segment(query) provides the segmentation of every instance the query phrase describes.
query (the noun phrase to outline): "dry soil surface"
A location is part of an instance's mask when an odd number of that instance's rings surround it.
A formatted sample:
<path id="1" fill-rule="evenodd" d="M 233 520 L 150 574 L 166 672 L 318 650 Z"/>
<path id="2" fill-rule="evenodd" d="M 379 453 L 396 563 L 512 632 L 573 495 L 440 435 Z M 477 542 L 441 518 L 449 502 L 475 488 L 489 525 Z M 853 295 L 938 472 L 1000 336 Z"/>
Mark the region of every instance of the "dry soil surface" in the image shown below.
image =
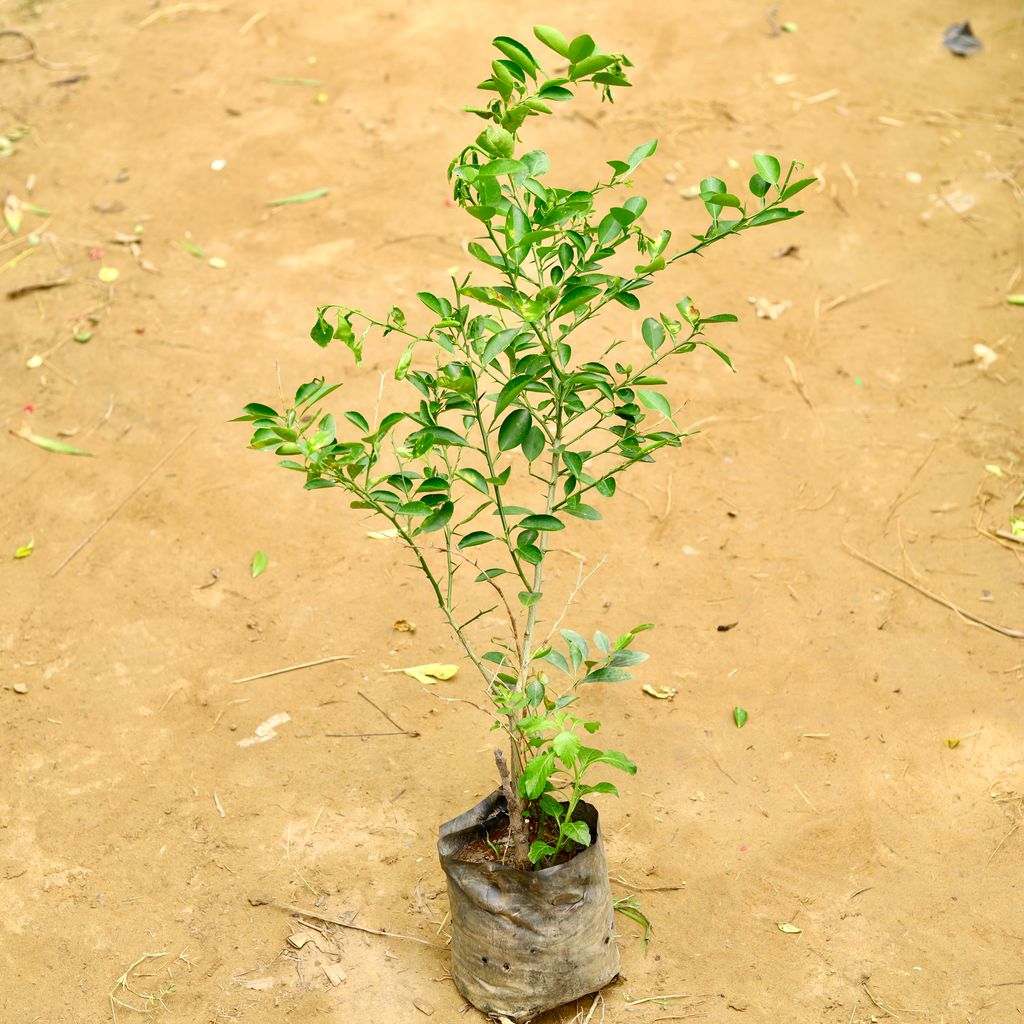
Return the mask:
<path id="1" fill-rule="evenodd" d="M 364 366 L 308 340 L 314 305 L 413 306 L 415 290 L 442 288 L 473 227 L 447 200 L 444 166 L 479 124 L 461 111 L 491 58 L 489 37 L 548 21 L 633 57 L 635 87 L 612 108 L 585 98 L 534 131 L 561 183 L 589 182 L 604 162 L 655 136 L 662 146 L 636 176 L 652 228 L 703 229 L 703 209 L 684 195 L 704 174 L 744 178 L 756 149 L 802 158 L 819 178 L 801 219 L 724 245 L 644 296 L 653 309 L 692 293 L 704 310 L 743 312 L 742 324 L 715 332 L 740 369 L 735 377 L 708 352 L 682 364 L 671 395 L 701 432 L 605 505 L 602 524 L 579 524 L 564 543 L 601 567 L 574 609 L 577 629 L 657 622 L 642 678 L 591 693 L 608 745 L 635 754 L 641 772 L 602 806 L 617 894 L 636 892 L 656 931 L 645 950 L 635 924 L 621 921 L 623 972 L 591 1019 L 640 1024 L 686 1016 L 713 1022 L 1011 1021 L 1024 1011 L 1022 646 L 967 617 L 1024 629 L 1022 546 L 1000 538 L 1022 489 L 1020 332 L 1024 313 L 1005 298 L 1022 290 L 1022 32 L 1019 3 L 807 3 L 580 4 L 219 0 L 215 3 L 2 1 L 0 27 L 30 36 L 0 35 L 0 133 L 9 138 L 0 187 L 40 209 L 0 236 L 1 486 L 0 1018 L 12 1024 L 107 1021 L 136 1019 L 128 1005 L 189 1022 L 477 1020 L 446 977 L 446 899 L 434 848 L 437 824 L 475 802 L 495 784 L 487 722 L 473 707 L 436 698 L 479 696 L 469 668 L 428 690 L 390 668 L 459 658 L 423 586 L 335 493 L 306 494 L 227 419 L 321 372 L 348 385 L 339 409 L 371 405 L 399 346 L 373 337 Z M 318 933 L 249 898 L 266 897 L 428 940 L 439 948 L 328 927 Z M 967 14 L 986 49 L 964 60 L 942 49 L 942 30 Z M 53 454 L 16 435 L 25 429 L 91 451 L 93 458 Z M 361 693 L 418 736 L 328 738 L 391 728 Z M 345 653 L 352 659 L 244 683 L 239 678 Z M 600 331 L 636 338 L 638 317 L 620 309 Z M 273 209 L 267 200 L 322 187 L 328 196 Z M 290 715 L 269 741 L 242 746 L 262 722 Z M 545 1024 L 591 1012 L 587 1000 L 546 1016 Z M 750 298 L 784 305 L 776 319 L 756 317 Z M 679 690 L 672 702 L 645 696 L 642 681 Z M 575 560 L 553 555 L 563 582 L 576 578 Z M 269 553 L 267 572 L 250 577 L 254 551 Z"/>

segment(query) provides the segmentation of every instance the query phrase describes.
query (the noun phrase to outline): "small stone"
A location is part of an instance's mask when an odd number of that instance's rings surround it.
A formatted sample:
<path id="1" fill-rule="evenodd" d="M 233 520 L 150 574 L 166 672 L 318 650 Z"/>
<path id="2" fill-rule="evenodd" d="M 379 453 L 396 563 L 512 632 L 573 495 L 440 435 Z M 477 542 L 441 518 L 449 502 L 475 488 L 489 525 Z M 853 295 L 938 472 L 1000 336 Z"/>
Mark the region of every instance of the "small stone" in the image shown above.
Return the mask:
<path id="1" fill-rule="evenodd" d="M 23 695 L 28 693 L 28 688 L 26 684 L 22 683 L 14 683 L 13 688 L 14 692 L 18 694 Z"/>

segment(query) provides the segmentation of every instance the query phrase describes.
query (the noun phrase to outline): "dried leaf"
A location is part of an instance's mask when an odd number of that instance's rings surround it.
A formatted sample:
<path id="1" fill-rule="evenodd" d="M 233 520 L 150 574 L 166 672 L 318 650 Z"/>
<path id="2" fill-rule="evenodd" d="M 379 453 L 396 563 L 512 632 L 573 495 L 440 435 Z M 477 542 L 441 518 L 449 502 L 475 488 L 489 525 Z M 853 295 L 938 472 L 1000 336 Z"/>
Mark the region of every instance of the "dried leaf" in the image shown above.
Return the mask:
<path id="1" fill-rule="evenodd" d="M 407 620 L 403 619 L 398 619 L 393 624 L 393 629 L 396 631 L 410 633 L 415 632 L 415 626 Z"/>
<path id="2" fill-rule="evenodd" d="M 322 968 L 332 986 L 337 986 L 346 980 L 346 972 L 339 966 L 335 964 L 321 964 Z"/>
<path id="3" fill-rule="evenodd" d="M 973 352 L 977 368 L 983 371 L 987 370 L 998 358 L 998 354 L 991 348 L 981 343 L 976 343 L 973 347 Z"/>
<path id="4" fill-rule="evenodd" d="M 950 749 L 954 749 L 958 747 L 961 742 L 961 738 L 957 737 L 955 738 L 947 738 L 945 741 L 946 746 Z"/>
<path id="5" fill-rule="evenodd" d="M 16 235 L 21 227 L 23 216 L 22 204 L 12 193 L 8 193 L 5 199 L 3 209 L 3 218 L 6 225 L 12 235 Z"/>
<path id="6" fill-rule="evenodd" d="M 268 565 L 268 557 L 266 553 L 262 551 L 257 551 L 252 558 L 251 569 L 251 574 L 252 578 L 256 578 L 264 572 Z"/>
<path id="7" fill-rule="evenodd" d="M 1005 474 L 1001 468 L 997 465 L 991 464 L 985 464 L 985 470 L 999 478 L 1003 478 Z"/>
<path id="8" fill-rule="evenodd" d="M 392 673 L 403 673 L 424 685 L 431 685 L 438 680 L 448 680 L 455 676 L 459 666 L 447 664 L 431 663 L 412 667 L 388 670 Z"/>
<path id="9" fill-rule="evenodd" d="M 801 934 L 803 929 L 789 922 L 780 922 L 776 924 L 780 931 L 787 934 Z"/>
<path id="10" fill-rule="evenodd" d="M 56 453 L 92 457 L 93 453 L 84 450 L 59 441 L 38 435 L 34 433 L 26 427 L 22 427 L 15 435 L 37 446 Z"/>
<path id="11" fill-rule="evenodd" d="M 656 699 L 663 700 L 672 700 L 677 694 L 677 689 L 672 687 L 663 687 L 657 688 L 649 684 L 642 685 L 642 691 L 646 694 Z"/>

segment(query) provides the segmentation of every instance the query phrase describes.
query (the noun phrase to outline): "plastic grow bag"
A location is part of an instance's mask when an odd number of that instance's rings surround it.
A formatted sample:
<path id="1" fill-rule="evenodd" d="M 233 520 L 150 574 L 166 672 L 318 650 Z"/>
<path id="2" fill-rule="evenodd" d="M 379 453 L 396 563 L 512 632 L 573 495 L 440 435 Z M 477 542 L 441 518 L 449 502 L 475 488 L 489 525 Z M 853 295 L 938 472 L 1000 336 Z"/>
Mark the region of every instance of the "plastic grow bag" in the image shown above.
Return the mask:
<path id="1" fill-rule="evenodd" d="M 575 815 L 589 825 L 593 844 L 568 861 L 539 871 L 525 871 L 493 862 L 477 863 L 461 860 L 459 854 L 471 841 L 506 822 L 505 800 L 499 789 L 468 811 L 440 826 L 438 852 L 447 877 L 452 929 L 452 976 L 459 991 L 479 1010 L 523 1023 L 540 1013 L 599 990 L 613 980 L 619 970 L 619 953 L 615 939 L 614 912 L 597 810 L 581 801 Z"/>

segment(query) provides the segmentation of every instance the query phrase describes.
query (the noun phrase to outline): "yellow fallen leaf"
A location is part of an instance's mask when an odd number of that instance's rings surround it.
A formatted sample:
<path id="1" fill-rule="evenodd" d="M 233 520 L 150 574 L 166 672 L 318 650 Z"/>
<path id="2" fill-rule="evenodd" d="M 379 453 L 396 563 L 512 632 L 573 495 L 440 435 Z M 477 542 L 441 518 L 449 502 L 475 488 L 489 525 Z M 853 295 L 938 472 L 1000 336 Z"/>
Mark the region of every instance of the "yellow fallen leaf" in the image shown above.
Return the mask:
<path id="1" fill-rule="evenodd" d="M 991 464 L 987 464 L 985 467 L 986 471 L 990 472 L 997 477 L 1002 478 L 1004 475 L 1003 470 L 999 466 Z"/>
<path id="2" fill-rule="evenodd" d="M 222 258 L 218 257 L 210 257 L 208 260 L 208 264 L 211 268 L 218 269 L 225 269 L 227 265 L 226 261 Z"/>
<path id="3" fill-rule="evenodd" d="M 424 685 L 431 685 L 438 680 L 448 680 L 455 676 L 458 670 L 456 665 L 433 663 L 404 668 L 387 670 L 391 673 L 403 673 Z"/>
<path id="4" fill-rule="evenodd" d="M 99 270 L 98 277 L 101 283 L 110 284 L 117 280 L 120 275 L 119 269 L 112 267 L 103 267 Z"/>
<path id="5" fill-rule="evenodd" d="M 668 687 L 656 688 L 649 684 L 644 684 L 642 689 L 645 694 L 660 700 L 672 700 L 676 696 L 678 692 L 676 688 Z"/>

